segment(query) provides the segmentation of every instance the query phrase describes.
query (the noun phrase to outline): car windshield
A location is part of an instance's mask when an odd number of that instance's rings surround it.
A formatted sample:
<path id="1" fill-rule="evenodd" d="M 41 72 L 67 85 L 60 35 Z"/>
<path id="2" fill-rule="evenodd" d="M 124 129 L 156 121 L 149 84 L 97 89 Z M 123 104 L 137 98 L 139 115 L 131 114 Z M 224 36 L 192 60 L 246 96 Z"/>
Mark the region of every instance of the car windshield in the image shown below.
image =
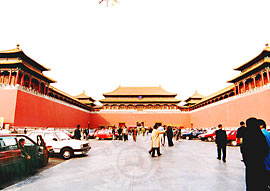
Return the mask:
<path id="1" fill-rule="evenodd" d="M 57 132 L 55 133 L 60 140 L 70 140 L 70 138 L 66 133 L 62 132 Z"/>

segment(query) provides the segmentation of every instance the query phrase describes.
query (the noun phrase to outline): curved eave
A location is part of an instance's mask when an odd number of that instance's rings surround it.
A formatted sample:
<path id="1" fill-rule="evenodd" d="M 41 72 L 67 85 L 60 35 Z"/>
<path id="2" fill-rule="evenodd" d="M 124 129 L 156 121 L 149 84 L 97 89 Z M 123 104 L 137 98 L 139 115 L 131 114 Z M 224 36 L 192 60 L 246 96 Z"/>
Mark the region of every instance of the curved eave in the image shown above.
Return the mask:
<path id="1" fill-rule="evenodd" d="M 234 69 L 234 70 L 238 70 L 241 71 L 254 64 L 259 61 L 263 59 L 267 56 L 270 56 L 270 52 L 269 48 L 264 49 L 258 56 L 257 56 L 249 61 Z"/>
<path id="2" fill-rule="evenodd" d="M 265 58 L 265 61 L 257 65 L 252 67 L 246 71 L 242 73 L 238 76 L 227 82 L 232 83 L 234 83 L 246 77 L 247 76 L 251 75 L 256 72 L 258 72 L 255 70 L 257 70 L 264 65 L 268 65 L 266 64 L 270 65 L 270 60 L 269 58 Z"/>
<path id="3" fill-rule="evenodd" d="M 234 89 L 234 85 L 231 85 L 227 87 L 209 96 L 204 99 L 203 99 L 199 102 L 192 106 L 195 106 L 201 104 L 210 100 L 214 98 L 216 98 L 220 96 L 233 90 Z"/>
<path id="4" fill-rule="evenodd" d="M 176 94 L 165 91 L 162 87 L 158 86 L 160 87 L 119 87 L 115 90 L 111 92 L 107 93 L 104 93 L 103 96 L 105 97 L 120 96 L 118 97 L 125 96 L 174 96 L 174 97 L 178 95 Z"/>
<path id="5" fill-rule="evenodd" d="M 22 65 L 25 67 L 38 75 L 48 80 L 49 83 L 56 83 L 56 81 L 50 78 L 35 70 L 34 70 L 31 68 L 25 65 Z"/>
<path id="6" fill-rule="evenodd" d="M 35 66 L 36 67 L 42 71 L 50 71 L 50 68 L 46 68 L 46 67 L 40 64 L 31 58 L 26 55 L 22 50 L 14 49 L 10 50 L 4 51 L 0 51 L 0 55 L 10 55 L 11 57 L 9 58 L 14 58 L 18 57 L 21 58 L 21 59 L 29 62 L 29 64 L 34 64 Z M 1 57 L 3 56 L 0 56 Z"/>
<path id="7" fill-rule="evenodd" d="M 0 62 L 0 66 L 3 65 L 8 66 L 8 64 L 11 68 L 12 66 L 15 67 L 23 67 L 33 72 L 39 76 L 41 76 L 41 77 L 46 79 L 49 83 L 56 83 L 56 81 L 44 75 L 40 72 L 24 64 L 22 60 L 18 60 L 18 61 Z"/>

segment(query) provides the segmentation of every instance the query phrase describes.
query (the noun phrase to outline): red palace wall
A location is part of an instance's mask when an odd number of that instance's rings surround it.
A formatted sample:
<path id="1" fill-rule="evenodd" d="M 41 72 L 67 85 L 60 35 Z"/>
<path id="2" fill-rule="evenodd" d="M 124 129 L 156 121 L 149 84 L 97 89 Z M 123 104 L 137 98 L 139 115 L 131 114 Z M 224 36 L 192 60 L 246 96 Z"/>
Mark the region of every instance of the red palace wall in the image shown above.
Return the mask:
<path id="1" fill-rule="evenodd" d="M 0 90 L 0 117 L 4 117 L 4 123 L 9 123 L 13 124 L 14 122 L 15 114 L 15 110 L 17 94 L 17 90 L 13 89 L 2 89 L 4 90 Z"/>
<path id="2" fill-rule="evenodd" d="M 248 93 L 229 98 L 209 105 L 191 112 L 156 112 L 126 112 L 122 111 L 118 112 L 114 111 L 98 112 L 90 112 L 59 103 L 55 101 L 13 88 L 0 90 L 0 117 L 4 117 L 4 122 L 16 127 L 48 127 L 71 128 L 75 128 L 77 124 L 80 124 L 82 128 L 86 128 L 90 121 L 90 128 L 96 128 L 102 125 L 119 125 L 119 123 L 124 123 L 128 126 L 136 125 L 137 122 L 144 122 L 145 126 L 152 126 L 157 122 L 169 125 L 182 126 L 186 128 L 190 128 L 192 123 L 194 128 L 208 128 L 215 127 L 221 122 L 225 128 L 235 128 L 239 126 L 240 121 L 244 121 L 248 118 L 253 116 L 265 120 L 268 126 L 270 126 L 270 86 L 266 87 L 253 93 Z"/>
<path id="3" fill-rule="evenodd" d="M 0 90 L 0 100 L 1 105 L 5 105 L 0 107 L 0 113 L 4 118 L 5 123 L 9 123 L 13 126 L 18 127 L 48 127 L 75 128 L 79 123 L 82 128 L 86 128 L 90 120 L 89 111 L 84 111 L 41 97 L 20 90 L 14 89 L 9 90 Z"/>
<path id="4" fill-rule="evenodd" d="M 134 112 L 135 113 L 129 112 L 119 112 L 113 111 L 115 112 L 93 113 L 90 114 L 91 122 L 91 128 L 96 128 L 102 125 L 114 125 L 118 126 L 120 122 L 121 123 L 125 123 L 126 126 L 132 126 L 136 125 L 136 122 L 144 122 L 144 125 L 148 127 L 153 126 L 156 122 L 160 122 L 163 124 L 177 126 L 182 126 L 186 127 L 189 123 L 189 114 L 187 113 L 175 112 L 162 112 L 164 113 L 158 112 L 142 112 L 138 113 Z"/>
<path id="5" fill-rule="evenodd" d="M 265 120 L 268 127 L 270 124 L 270 99 L 269 101 L 270 95 L 270 90 L 268 86 L 268 89 L 255 93 L 247 93 L 247 95 L 241 95 L 234 97 L 226 99 L 215 104 L 211 104 L 203 108 L 195 110 L 190 113 L 190 123 L 193 123 L 193 127 L 206 128 L 213 127 L 217 127 L 218 124 L 223 124 L 223 127 L 240 127 L 240 121 L 245 121 L 250 117 L 254 117 L 259 118 Z"/>

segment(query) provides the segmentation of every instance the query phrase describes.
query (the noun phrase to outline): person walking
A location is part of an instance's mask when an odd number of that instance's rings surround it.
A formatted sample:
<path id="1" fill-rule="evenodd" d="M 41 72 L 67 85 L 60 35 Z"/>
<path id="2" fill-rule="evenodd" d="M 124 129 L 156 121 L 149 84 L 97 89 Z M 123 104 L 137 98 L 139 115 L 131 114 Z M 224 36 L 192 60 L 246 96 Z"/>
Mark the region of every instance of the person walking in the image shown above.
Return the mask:
<path id="1" fill-rule="evenodd" d="M 168 128 L 166 132 L 168 141 L 168 146 L 170 147 L 174 146 L 173 141 L 173 132 L 171 126 L 168 126 Z"/>
<path id="2" fill-rule="evenodd" d="M 226 162 L 226 152 L 227 140 L 227 136 L 226 131 L 222 130 L 223 127 L 222 124 L 219 124 L 218 127 L 220 129 L 215 132 L 216 135 L 216 138 L 215 142 L 217 145 L 217 159 L 220 160 L 221 160 L 221 150 L 222 152 L 223 157 L 222 158 L 223 162 Z"/>
<path id="3" fill-rule="evenodd" d="M 75 129 L 73 138 L 77 140 L 80 140 L 81 138 L 80 124 L 79 126 L 78 124 L 76 129 Z"/>
<path id="4" fill-rule="evenodd" d="M 152 157 L 155 157 L 155 151 L 157 151 L 157 155 L 159 156 L 163 155 L 160 152 L 160 136 L 159 138 L 160 134 L 162 134 L 166 132 L 164 131 L 160 131 L 156 129 L 158 129 L 157 125 L 155 125 L 151 135 L 152 140 L 151 141 L 151 148 L 149 152 L 148 150 L 149 154 L 151 154 Z"/>
<path id="5" fill-rule="evenodd" d="M 136 142 L 137 132 L 137 128 L 135 127 L 132 132 L 133 134 L 133 138 L 134 142 Z"/>
<path id="6" fill-rule="evenodd" d="M 124 141 L 127 141 L 128 139 L 128 130 L 126 126 L 123 128 L 123 135 Z"/>
<path id="7" fill-rule="evenodd" d="M 118 129 L 118 134 L 119 140 L 122 140 L 122 132 L 123 130 L 121 126 L 119 126 Z"/>
<path id="8" fill-rule="evenodd" d="M 112 132 L 113 136 L 112 140 L 115 140 L 115 125 L 112 129 Z"/>
<path id="9" fill-rule="evenodd" d="M 268 155 L 266 156 L 264 162 L 265 160 L 266 174 L 266 181 L 267 181 L 266 183 L 269 190 L 270 190 L 270 149 L 268 152 Z M 261 130 L 265 137 L 268 144 L 269 149 L 270 147 L 270 131 L 269 133 L 266 129 L 266 124 L 264 120 L 260 119 L 258 119 L 259 126 Z"/>
<path id="10" fill-rule="evenodd" d="M 166 145 L 165 144 L 165 132 L 164 134 L 160 134 L 160 137 L 162 146 Z M 164 127 L 160 125 L 157 129 L 157 130 L 161 132 L 166 130 L 165 129 L 165 127 L 164 129 L 165 125 Z"/>
<path id="11" fill-rule="evenodd" d="M 246 129 L 245 124 L 245 122 L 241 121 L 240 123 L 240 127 L 237 129 L 236 140 L 238 144 L 239 142 L 240 146 L 240 151 L 242 155 L 242 162 L 243 160 L 243 155 L 244 149 L 243 144 L 243 140 L 245 133 Z"/>
<path id="12" fill-rule="evenodd" d="M 266 169 L 264 160 L 267 155 L 269 151 L 269 147 L 265 137 L 261 130 L 259 126 L 258 120 L 255 118 L 250 118 L 246 120 L 246 132 L 243 140 L 244 150 L 243 157 L 246 168 L 246 190 L 249 191 L 265 191 L 267 190 L 266 179 Z"/>

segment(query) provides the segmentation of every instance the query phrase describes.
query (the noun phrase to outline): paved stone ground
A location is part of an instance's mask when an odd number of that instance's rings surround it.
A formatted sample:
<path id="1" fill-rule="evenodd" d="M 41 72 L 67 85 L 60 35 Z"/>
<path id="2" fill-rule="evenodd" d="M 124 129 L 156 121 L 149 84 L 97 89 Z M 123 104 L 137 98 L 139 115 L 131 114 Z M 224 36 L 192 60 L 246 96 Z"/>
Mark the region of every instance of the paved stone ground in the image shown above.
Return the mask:
<path id="1" fill-rule="evenodd" d="M 107 141 L 99 141 L 91 140 L 91 144 L 92 148 L 87 156 L 74 158 L 44 171 L 36 175 L 5 189 L 6 190 L 21 190 L 25 191 L 32 190 L 56 190 L 58 191 L 71 190 L 124 191 L 157 191 L 161 190 L 172 191 L 245 191 L 244 165 L 241 161 L 241 156 L 238 147 L 227 147 L 227 164 L 216 159 L 216 144 L 197 140 L 175 142 L 175 147 L 162 147 L 161 151 L 163 155 L 160 157 L 152 158 L 148 153 L 150 142 L 149 137 L 138 137 L 136 144 L 130 137 L 128 142 L 105 140 Z"/>

